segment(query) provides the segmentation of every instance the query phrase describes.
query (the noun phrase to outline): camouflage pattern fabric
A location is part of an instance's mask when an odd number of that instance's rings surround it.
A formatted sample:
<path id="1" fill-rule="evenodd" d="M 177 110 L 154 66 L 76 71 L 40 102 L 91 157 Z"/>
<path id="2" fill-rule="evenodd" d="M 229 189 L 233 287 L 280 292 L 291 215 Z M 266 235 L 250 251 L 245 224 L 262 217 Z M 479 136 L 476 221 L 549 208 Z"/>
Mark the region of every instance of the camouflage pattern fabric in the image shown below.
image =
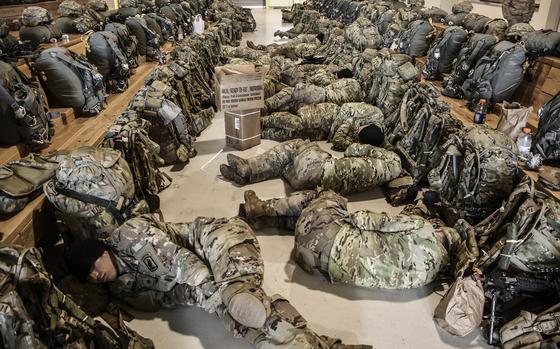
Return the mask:
<path id="1" fill-rule="evenodd" d="M 517 147 L 509 137 L 501 132 L 485 126 L 473 126 L 465 129 L 457 135 L 450 138 L 447 143 L 443 145 L 443 149 L 447 149 L 439 164 L 427 175 L 431 188 L 439 192 L 443 199 L 447 201 L 449 206 L 455 208 L 465 219 L 476 222 L 484 218 L 501 205 L 501 202 L 507 198 L 516 186 L 518 181 L 517 152 Z M 453 157 L 462 157 L 461 164 L 454 165 Z"/>
<path id="2" fill-rule="evenodd" d="M 419 81 L 420 77 L 420 72 L 418 68 L 413 65 L 411 56 L 391 53 L 387 50 L 381 50 L 379 54 L 372 63 L 372 69 L 374 76 L 369 93 L 365 101 L 375 105 L 381 109 L 386 116 L 398 108 L 405 92 L 415 83 Z"/>
<path id="3" fill-rule="evenodd" d="M 187 305 L 195 305 L 219 316 L 228 330 L 236 337 L 243 337 L 255 344 L 257 348 L 330 348 L 341 341 L 319 336 L 306 327 L 305 320 L 286 300 L 278 296 L 269 297 L 261 288 L 263 274 L 263 264 L 257 239 L 251 228 L 241 218 L 221 219 L 201 217 L 190 223 L 165 223 L 150 215 L 146 215 L 128 221 L 112 233 L 105 242 L 116 257 L 119 274 L 118 279 L 110 285 L 112 293 L 134 307 L 147 310 L 161 307 L 172 308 Z M 250 328 L 237 323 L 230 315 L 228 305 L 233 296 L 241 292 L 250 292 L 261 299 L 266 310 L 266 320 L 262 328 Z"/>
<path id="4" fill-rule="evenodd" d="M 59 290 L 45 270 L 40 252 L 34 248 L 29 249 L 19 246 L 1 245 L 0 250 L 0 287 L 2 291 L 0 295 L 0 336 L 4 348 L 30 348 L 34 349 L 53 348 L 74 348 L 78 349 L 95 348 L 128 349 L 149 349 L 154 348 L 152 341 L 139 335 L 121 322 L 110 327 L 91 317 L 85 312 L 66 294 Z"/>
<path id="5" fill-rule="evenodd" d="M 329 153 L 321 149 L 317 143 L 299 139 L 284 142 L 260 155 L 246 159 L 248 166 L 247 173 L 239 173 L 240 176 L 246 178 L 250 184 L 282 176 L 295 189 L 315 189 L 319 187 L 326 189 L 331 189 L 343 194 L 364 191 L 387 182 L 397 177 L 401 171 L 401 165 L 399 157 L 393 152 L 384 149 L 362 144 L 352 144 L 346 149 L 345 156 L 339 159 L 335 158 Z"/>
<path id="6" fill-rule="evenodd" d="M 314 140 L 324 140 L 328 138 L 329 128 L 333 121 L 338 114 L 340 107 L 332 103 L 319 103 L 302 107 L 296 114 L 285 112 L 274 113 L 270 115 L 261 117 L 262 137 L 266 139 L 270 139 L 278 141 L 283 141 L 300 138 Z"/>
<path id="7" fill-rule="evenodd" d="M 44 24 L 48 24 L 52 22 L 52 15 L 44 8 L 36 6 L 30 6 L 25 8 L 22 12 L 21 22 L 25 26 L 33 27 L 38 26 Z"/>
<path id="8" fill-rule="evenodd" d="M 84 7 L 80 4 L 73 0 L 64 0 L 64 1 L 60 3 L 58 10 L 59 15 L 63 17 L 71 17 L 76 18 L 80 16 L 84 13 Z"/>
<path id="9" fill-rule="evenodd" d="M 374 288 L 399 289 L 420 287 L 433 281 L 439 272 L 448 263 L 448 255 L 446 249 L 439 240 L 432 224 L 428 221 L 416 216 L 399 215 L 395 216 L 368 211 L 348 212 L 346 199 L 332 191 L 328 190 L 319 193 L 312 191 L 296 192 L 285 198 L 266 200 L 267 210 L 264 216 L 247 218 L 254 219 L 263 219 L 280 218 L 283 223 L 290 222 L 283 227 L 294 229 L 295 236 L 296 260 L 301 267 L 311 273 L 318 271 L 328 276 L 331 282 L 339 282 Z"/>
<path id="10" fill-rule="evenodd" d="M 473 9 L 474 8 L 471 2 L 469 1 L 460 1 L 462 2 L 455 3 L 452 8 L 452 13 L 456 14 L 463 13 L 470 13 Z"/>
<path id="11" fill-rule="evenodd" d="M 526 23 L 519 23 L 511 25 L 510 26 L 506 31 L 506 36 L 507 40 L 515 43 L 521 41 L 522 39 L 527 33 L 534 32 L 535 30 L 530 24 Z"/>
<path id="12" fill-rule="evenodd" d="M 358 134 L 361 127 L 373 124 L 383 129 L 384 119 L 383 113 L 379 108 L 363 102 L 357 103 L 349 103 L 343 104 L 338 114 L 333 121 L 328 138 L 333 144 L 333 149 L 343 151 L 351 144 L 358 141 Z"/>
<path id="13" fill-rule="evenodd" d="M 148 202 L 156 195 L 171 184 L 171 178 L 158 168 L 165 163 L 159 156 L 160 149 L 158 144 L 149 138 L 148 132 L 149 128 L 149 122 L 138 117 L 136 113 L 132 111 L 127 111 L 115 119 L 115 123 L 108 128 L 105 134 L 103 146 L 120 151 L 127 162 L 133 175 L 135 187 L 135 191 L 137 195 Z"/>
<path id="14" fill-rule="evenodd" d="M 557 306 L 551 308 L 538 315 L 525 311 L 521 311 L 518 317 L 505 324 L 499 331 L 500 341 L 505 348 L 512 349 L 522 348 L 528 345 L 539 347 L 557 346 L 559 340 L 557 335 L 560 333 L 560 328 L 558 324 L 560 320 L 560 312 L 557 311 Z"/>
<path id="15" fill-rule="evenodd" d="M 136 211 L 143 213 L 147 212 L 146 204 L 135 200 L 134 182 L 132 174 L 126 161 L 117 150 L 102 148 L 83 147 L 73 151 L 66 155 L 62 154 L 54 158 L 60 161 L 54 178 L 45 184 L 44 191 L 47 198 L 57 209 L 68 232 L 76 239 L 85 239 L 90 238 L 99 239 L 107 237 L 120 223 L 122 218 L 131 215 Z M 95 203 L 91 203 L 78 195 L 82 194 L 104 201 Z"/>
<path id="16" fill-rule="evenodd" d="M 369 19 L 361 17 L 354 22 L 350 25 L 345 28 L 345 37 L 346 41 L 350 43 L 353 47 L 359 51 L 363 51 L 368 48 L 372 48 L 375 49 L 380 47 L 382 39 L 376 27 Z"/>
<path id="17" fill-rule="evenodd" d="M 535 0 L 503 0 L 502 5 L 502 9 L 504 17 L 508 22 L 510 26 L 511 25 L 519 23 L 526 23 L 530 22 L 533 17 L 534 13 L 536 9 L 536 4 Z"/>

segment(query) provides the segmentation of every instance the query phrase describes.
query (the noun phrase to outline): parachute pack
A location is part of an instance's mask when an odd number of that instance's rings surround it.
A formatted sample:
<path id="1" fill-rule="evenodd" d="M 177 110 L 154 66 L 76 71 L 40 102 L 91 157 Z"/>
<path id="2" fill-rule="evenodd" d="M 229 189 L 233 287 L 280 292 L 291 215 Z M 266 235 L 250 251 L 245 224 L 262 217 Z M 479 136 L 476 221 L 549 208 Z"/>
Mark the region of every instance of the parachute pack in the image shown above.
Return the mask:
<path id="1" fill-rule="evenodd" d="M 161 53 L 160 50 L 160 39 L 157 33 L 150 29 L 147 24 L 145 18 L 135 17 L 131 17 L 126 19 L 126 24 L 131 34 L 135 36 L 138 42 L 138 51 L 139 55 L 143 55 L 147 57 L 147 60 L 154 61 L 159 61 Z"/>
<path id="2" fill-rule="evenodd" d="M 542 108 L 539 112 L 539 121 L 537 131 L 533 141 L 532 150 L 533 152 L 541 155 L 545 161 L 557 162 L 560 161 L 560 91 L 555 96 L 550 99 Z"/>
<path id="3" fill-rule="evenodd" d="M 63 47 L 55 47 L 43 50 L 34 63 L 37 74 L 42 85 L 47 94 L 50 106 L 63 107 L 73 107 L 77 115 L 96 115 L 103 109 L 106 95 L 105 86 L 103 82 L 103 76 L 97 72 L 96 68 L 83 57 Z"/>
<path id="4" fill-rule="evenodd" d="M 106 31 L 99 31 L 91 34 L 88 38 L 86 50 L 86 57 L 90 63 L 97 67 L 98 72 L 102 75 L 108 92 L 123 92 L 127 89 L 130 72 L 128 63 L 128 59 L 121 49 L 118 44 L 118 38 L 112 32 Z"/>
<path id="5" fill-rule="evenodd" d="M 5 62 L 0 61 L 0 113 L 3 127 L 0 133 L 0 144 L 5 145 L 15 145 L 21 142 L 26 143 L 32 151 L 47 146 L 54 133 L 50 119 L 46 102 L 43 96 L 37 87 L 22 73 L 15 67 Z"/>
<path id="6" fill-rule="evenodd" d="M 126 56 L 128 61 L 129 68 L 134 68 L 138 67 L 138 41 L 136 37 L 130 33 L 127 26 L 123 24 L 119 23 L 111 22 L 113 23 L 107 23 L 104 30 L 112 33 L 116 36 L 118 45 L 121 50 Z"/>
<path id="7" fill-rule="evenodd" d="M 52 15 L 44 8 L 36 6 L 30 6 L 23 10 L 21 19 L 22 25 L 19 31 L 19 37 L 21 41 L 30 43 L 33 48 L 40 44 L 49 42 L 53 39 L 61 39 L 62 33 L 57 27 L 52 24 Z"/>
<path id="8" fill-rule="evenodd" d="M 510 100 L 522 82 L 525 74 L 526 50 L 521 44 L 514 44 L 507 41 L 502 41 L 493 48 L 490 54 L 481 58 L 476 65 L 472 74 L 464 83 L 462 89 L 470 109 L 473 110 L 481 99 L 486 99 L 491 105 L 500 102 Z"/>
<path id="9" fill-rule="evenodd" d="M 422 73 L 426 79 L 432 79 L 441 73 L 448 73 L 451 71 L 453 62 L 458 55 L 463 45 L 468 39 L 467 33 L 463 28 L 455 26 L 447 28 L 441 36 L 431 45 L 427 55 L 427 61 Z"/>
<path id="10" fill-rule="evenodd" d="M 401 33 L 397 43 L 399 52 L 406 54 L 412 57 L 424 56 L 428 49 L 435 34 L 433 26 L 426 20 L 415 20 L 409 24 L 407 29 Z"/>

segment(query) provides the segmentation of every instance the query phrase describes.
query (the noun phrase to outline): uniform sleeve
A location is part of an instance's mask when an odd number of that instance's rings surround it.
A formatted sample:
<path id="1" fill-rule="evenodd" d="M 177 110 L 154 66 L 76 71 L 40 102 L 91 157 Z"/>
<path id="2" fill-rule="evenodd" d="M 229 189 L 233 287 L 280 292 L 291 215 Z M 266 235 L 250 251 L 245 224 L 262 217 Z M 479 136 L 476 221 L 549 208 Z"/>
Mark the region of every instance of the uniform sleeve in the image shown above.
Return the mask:
<path id="1" fill-rule="evenodd" d="M 333 145 L 333 149 L 340 151 L 346 150 L 349 145 L 357 141 L 357 131 L 352 123 L 348 121 L 344 121 L 340 126 L 335 132 L 331 140 Z"/>
<path id="2" fill-rule="evenodd" d="M 352 224 L 357 228 L 363 231 L 374 231 L 386 233 L 407 232 L 411 232 L 424 226 L 425 222 L 424 220 L 418 217 L 399 215 L 392 216 L 384 213 L 378 213 L 364 210 L 355 212 L 350 215 Z"/>

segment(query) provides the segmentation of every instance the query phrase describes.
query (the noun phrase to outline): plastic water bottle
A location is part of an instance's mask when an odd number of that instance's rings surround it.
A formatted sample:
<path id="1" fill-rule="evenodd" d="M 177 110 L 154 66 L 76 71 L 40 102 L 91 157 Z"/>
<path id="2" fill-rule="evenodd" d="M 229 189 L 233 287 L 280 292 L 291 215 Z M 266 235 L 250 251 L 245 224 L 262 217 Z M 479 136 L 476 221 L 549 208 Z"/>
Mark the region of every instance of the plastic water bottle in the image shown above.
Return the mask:
<path id="1" fill-rule="evenodd" d="M 520 154 L 524 157 L 528 157 L 530 154 L 530 152 L 532 141 L 531 131 L 530 128 L 523 128 L 522 132 L 519 136 L 517 140 L 517 146 Z"/>
<path id="2" fill-rule="evenodd" d="M 475 111 L 474 117 L 473 119 L 474 123 L 479 124 L 484 124 L 486 119 L 487 111 L 487 107 L 486 100 L 484 99 L 480 99 L 479 103 Z"/>

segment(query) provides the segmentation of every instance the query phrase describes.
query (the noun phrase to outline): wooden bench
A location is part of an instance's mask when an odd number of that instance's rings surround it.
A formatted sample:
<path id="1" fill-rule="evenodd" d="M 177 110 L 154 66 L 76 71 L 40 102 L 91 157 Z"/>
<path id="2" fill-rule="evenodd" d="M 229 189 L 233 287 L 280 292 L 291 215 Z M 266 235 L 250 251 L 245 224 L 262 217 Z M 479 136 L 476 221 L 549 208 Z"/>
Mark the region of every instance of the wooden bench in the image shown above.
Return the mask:
<path id="1" fill-rule="evenodd" d="M 75 117 L 70 108 L 56 109 L 50 110 L 65 113 L 64 118 L 55 119 L 55 134 L 50 145 L 40 152 L 46 154 L 61 150 L 70 150 L 85 146 L 98 146 L 102 143 L 105 131 L 114 121 L 118 115 L 125 111 L 133 95 L 144 86 L 145 80 L 156 66 L 157 62 L 146 62 L 142 59 L 140 66 L 135 70 L 135 74 L 130 78 L 128 88 L 124 93 L 108 95 L 106 108 L 96 116 L 87 118 Z M 31 201 L 24 209 L 14 216 L 0 220 L 0 230 L 3 242 L 12 243 L 28 246 L 32 246 L 43 237 L 51 233 L 56 234 L 56 229 L 51 205 L 47 205 L 44 194 L 40 194 L 37 198 Z M 17 159 L 27 154 L 24 146 L 16 146 L 0 149 L 0 164 L 8 161 Z M 162 49 L 167 52 L 172 49 L 172 43 L 166 43 Z"/>

